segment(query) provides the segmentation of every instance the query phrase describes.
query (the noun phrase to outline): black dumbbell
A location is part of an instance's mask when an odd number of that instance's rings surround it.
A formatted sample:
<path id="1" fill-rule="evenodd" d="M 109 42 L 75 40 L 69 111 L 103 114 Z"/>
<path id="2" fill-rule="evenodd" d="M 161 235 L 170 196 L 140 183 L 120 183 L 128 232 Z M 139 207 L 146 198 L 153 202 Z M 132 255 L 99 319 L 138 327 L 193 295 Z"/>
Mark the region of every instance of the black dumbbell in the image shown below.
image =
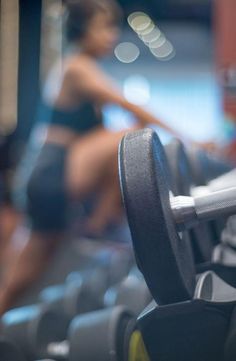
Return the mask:
<path id="1" fill-rule="evenodd" d="M 16 346 L 7 340 L 2 338 L 0 338 L 0 357 L 1 361 L 25 361 L 24 357 L 20 354 L 20 352 L 16 347 Z"/>
<path id="2" fill-rule="evenodd" d="M 60 308 L 54 307 L 41 307 L 36 305 L 11 310 L 2 317 L 1 328 L 4 335 L 18 346 L 27 357 L 27 358 L 31 360 L 35 354 L 36 349 L 40 351 L 38 346 L 34 346 L 38 342 L 42 345 L 53 337 L 53 341 L 64 339 L 71 318 L 66 314 L 61 313 Z M 150 293 L 142 276 L 138 270 L 134 268 L 128 277 L 113 289 L 109 289 L 106 299 L 106 306 L 124 305 L 131 306 L 133 311 L 137 314 L 139 314 L 151 300 Z M 85 307 L 86 309 L 85 300 L 81 300 Z M 67 299 L 67 306 L 69 307 L 70 303 Z M 71 293 L 76 294 L 77 289 Z M 54 326 L 57 331 L 54 332 Z M 94 304 L 97 302 L 95 299 Z"/>
<path id="3" fill-rule="evenodd" d="M 106 292 L 104 298 L 104 307 L 112 307 L 118 305 L 125 305 L 134 315 L 138 316 L 149 303 L 151 302 L 152 298 L 150 292 L 142 275 L 140 271 L 135 266 L 130 272 L 128 276 L 124 278 L 121 282 L 109 288 Z"/>
<path id="4" fill-rule="evenodd" d="M 186 150 L 181 141 L 177 139 L 173 139 L 170 143 L 165 146 L 165 151 L 167 158 L 168 165 L 168 169 L 170 172 L 168 179 L 170 179 L 170 188 L 174 195 L 178 195 L 191 196 L 192 190 L 196 188 L 196 184 L 192 170 L 189 158 L 188 158 Z M 200 263 L 205 262 L 210 260 L 215 244 L 215 236 L 213 233 L 209 222 L 202 223 L 198 225 L 189 230 L 189 235 L 193 251 L 194 259 L 197 264 Z"/>
<path id="5" fill-rule="evenodd" d="M 188 156 L 190 159 L 192 170 L 197 185 L 201 186 L 206 184 L 212 180 L 232 170 L 232 165 L 226 160 L 209 153 L 201 149 L 197 148 L 188 148 Z"/>
<path id="6" fill-rule="evenodd" d="M 44 305 L 53 310 L 54 309 L 64 313 L 69 319 L 80 313 L 83 313 L 98 309 L 103 307 L 103 296 L 108 286 L 106 270 L 99 268 L 80 272 L 74 272 L 68 276 L 66 281 L 64 284 L 47 287 L 39 294 L 39 301 Z"/>
<path id="7" fill-rule="evenodd" d="M 209 273 L 200 277 L 196 286 L 195 272 L 190 248 L 183 235 L 183 230 L 191 227 L 192 213 L 198 218 L 200 205 L 200 218 L 206 220 L 205 216 L 210 217 L 223 212 L 234 211 L 236 195 L 236 191 L 226 191 L 205 197 L 191 199 L 187 198 L 179 199 L 174 197 L 169 193 L 167 176 L 165 172 L 166 165 L 164 160 L 163 149 L 156 136 L 150 129 L 133 133 L 125 137 L 120 148 L 120 170 L 121 184 L 135 251 L 137 262 L 145 277 L 152 293 L 157 302 L 160 300 L 161 306 L 153 306 L 142 313 L 139 318 L 139 322 L 149 354 L 153 360 L 207 360 L 212 359 L 221 361 L 232 311 L 236 304 L 236 290 Z M 222 203 L 217 201 L 223 196 Z M 223 204 L 228 199 L 230 203 Z M 230 193 L 232 198 L 228 197 Z"/>
<path id="8" fill-rule="evenodd" d="M 201 186 L 193 189 L 195 195 L 201 195 L 201 192 L 205 192 L 207 191 L 212 192 L 227 188 L 236 186 L 235 177 L 236 174 L 234 168 L 232 171 L 232 165 L 231 165 L 225 161 L 216 158 L 208 154 L 201 150 L 195 150 L 187 148 L 187 155 L 189 158 L 192 172 L 195 179 L 195 184 Z M 226 219 L 222 219 L 217 222 L 211 222 L 212 230 L 215 237 L 216 241 L 220 239 L 221 233 L 226 223 Z"/>
<path id="9" fill-rule="evenodd" d="M 74 272 L 69 275 L 65 285 L 53 286 L 47 288 L 41 292 L 40 301 L 47 305 L 47 307 L 63 311 L 66 316 L 70 319 L 79 314 L 105 307 L 111 307 L 117 305 L 126 305 L 133 313 L 138 315 L 151 300 L 151 296 L 145 281 L 142 275 L 135 266 L 124 279 L 118 283 L 106 289 L 107 285 L 104 281 L 104 273 L 99 269 L 88 272 L 87 277 L 82 277 L 80 273 Z"/>
<path id="10" fill-rule="evenodd" d="M 96 311 L 75 317 L 71 322 L 68 329 L 68 334 L 65 334 L 65 328 L 61 323 L 61 314 L 58 312 L 47 311 L 42 314 L 40 319 L 31 322 L 24 331 L 24 344 L 22 349 L 22 336 L 19 334 L 20 330 L 15 330 L 15 334 L 13 335 L 12 329 L 8 330 L 7 337 L 11 340 L 14 335 L 14 342 L 23 350 L 28 360 L 33 360 L 36 358 L 52 358 L 58 360 L 95 360 L 120 360 L 125 361 L 127 352 L 128 343 L 125 338 L 129 339 L 135 325 L 135 319 L 128 309 L 122 306 L 118 306 L 113 308 Z M 61 328 L 63 328 L 64 336 L 62 338 Z M 17 332 L 19 337 L 17 339 Z"/>
<path id="11" fill-rule="evenodd" d="M 17 308 L 9 311 L 4 314 L 1 319 L 0 326 L 1 334 L 8 340 L 13 343 L 28 360 L 33 360 L 37 357 L 34 353 L 35 349 L 35 343 L 39 341 L 42 345 L 45 339 L 50 339 L 60 341 L 65 339 L 69 323 L 68 318 L 61 313 L 41 307 L 40 305 L 33 305 Z"/>
<path id="12" fill-rule="evenodd" d="M 195 270 L 189 241 L 185 237 L 186 231 L 201 222 L 236 213 L 236 187 L 198 197 L 173 197 L 168 186 L 167 165 L 163 147 L 156 134 L 149 129 L 129 133 L 122 140 L 119 153 L 119 167 L 122 192 L 132 237 L 133 244 L 138 265 L 143 274 L 152 295 L 158 304 L 167 304 L 191 299 L 195 289 Z"/>
<path id="13" fill-rule="evenodd" d="M 222 220 L 217 219 L 217 222 L 202 223 L 198 226 L 190 230 L 190 239 L 198 272 L 202 272 L 210 269 L 214 271 L 226 281 L 235 286 L 236 284 L 236 279 L 235 275 L 236 271 L 236 252 L 232 249 L 235 242 L 235 238 L 234 234 L 236 223 L 235 216 L 230 216 L 227 222 L 227 225 L 221 236 L 217 231 Z M 165 147 L 167 158 L 171 173 L 171 183 L 174 179 L 173 186 L 175 194 L 191 195 L 192 194 L 196 196 L 222 190 L 222 188 L 229 188 L 236 184 L 235 178 L 236 174 L 234 170 L 210 182 L 205 186 L 197 187 L 191 169 L 190 162 L 188 158 L 186 150 L 183 145 L 179 140 L 175 139 Z M 221 239 L 222 243 L 215 247 L 216 239 L 219 241 Z"/>
<path id="14" fill-rule="evenodd" d="M 191 167 L 191 162 L 188 156 L 188 152 L 179 139 L 173 139 L 170 143 L 165 146 L 165 150 L 171 175 L 171 184 L 174 189 L 173 193 L 177 195 L 179 194 L 189 196 L 199 196 L 231 187 L 236 186 L 236 180 L 235 178 L 236 174 L 234 170 L 210 182 L 204 186 L 196 186 L 197 182 L 194 178 L 194 174 Z M 211 260 L 212 253 L 215 245 L 219 243 L 221 239 L 221 232 L 225 225 L 225 220 L 221 219 L 217 219 L 217 222 L 214 221 L 203 223 L 199 226 L 193 228 L 190 232 L 191 243 L 192 243 L 196 263 L 205 262 Z M 231 231 L 227 238 L 230 239 Z"/>
<path id="15" fill-rule="evenodd" d="M 219 191 L 223 189 L 235 187 L 236 185 L 236 170 L 234 169 L 229 172 L 222 175 L 210 181 L 205 185 L 192 188 L 191 191 L 192 195 L 197 196 L 201 196 L 202 194 L 206 194 L 211 192 L 215 192 Z M 219 244 L 219 240 L 224 241 L 224 238 L 222 238 L 222 232 L 225 227 L 228 227 L 227 223 L 227 219 L 220 219 L 222 220 L 217 220 L 217 222 L 210 222 L 211 228 L 215 237 L 215 239 Z M 230 239 L 231 234 L 233 233 L 229 232 L 227 237 L 227 241 L 229 244 L 233 243 L 233 237 Z M 231 223 L 234 218 L 236 217 L 233 216 L 229 218 L 232 218 Z M 235 222 L 236 224 L 236 219 Z"/>
<path id="16" fill-rule="evenodd" d="M 85 361 L 100 360 L 106 361 L 111 360 L 124 361 L 128 360 L 129 346 L 129 341 L 134 330 L 135 326 L 135 319 L 128 309 L 122 306 L 118 306 L 113 308 L 96 311 L 82 315 L 80 315 L 73 319 L 68 330 L 68 339 L 60 343 L 54 342 L 49 342 L 44 345 L 44 350 L 45 356 L 63 360 L 74 361 L 81 360 Z M 38 349 L 43 350 L 43 348 L 40 344 Z"/>
<path id="17" fill-rule="evenodd" d="M 87 268 L 79 272 L 73 272 L 69 274 L 64 284 L 51 286 L 44 289 L 39 296 L 39 301 L 43 304 L 47 305 L 48 308 L 59 310 L 69 317 L 71 320 L 76 314 L 92 311 L 103 307 L 103 297 L 106 290 L 111 286 L 119 282 L 123 277 L 127 275 L 130 268 L 133 262 L 133 258 L 130 253 L 118 252 L 108 250 L 104 250 L 97 255 L 96 261 Z"/>

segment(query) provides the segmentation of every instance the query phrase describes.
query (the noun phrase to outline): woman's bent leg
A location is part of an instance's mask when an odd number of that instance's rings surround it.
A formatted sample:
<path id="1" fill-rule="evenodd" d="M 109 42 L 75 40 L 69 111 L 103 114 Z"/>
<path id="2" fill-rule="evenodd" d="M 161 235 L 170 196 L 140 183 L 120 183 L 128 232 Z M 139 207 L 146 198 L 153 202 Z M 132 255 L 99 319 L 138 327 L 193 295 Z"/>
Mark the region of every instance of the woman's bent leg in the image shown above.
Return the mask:
<path id="1" fill-rule="evenodd" d="M 0 293 L 0 315 L 13 306 L 19 296 L 37 280 L 43 272 L 48 264 L 58 244 L 62 238 L 63 234 L 57 233 L 48 233 L 48 234 L 36 232 L 31 232 L 28 239 L 23 245 L 16 245 L 14 241 L 11 242 L 8 260 L 9 260 L 3 275 Z"/>
<path id="2" fill-rule="evenodd" d="M 112 132 L 103 129 L 99 129 L 84 136 L 77 142 L 73 145 L 68 153 L 66 172 L 66 181 L 68 190 L 70 197 L 80 199 L 87 196 L 91 192 L 100 188 L 111 174 L 116 177 L 115 181 L 118 186 L 118 174 L 117 170 L 118 166 L 118 147 L 123 135 L 128 131 Z"/>
<path id="3" fill-rule="evenodd" d="M 85 198 L 88 193 L 96 191 L 98 195 L 97 202 L 90 218 L 85 226 L 86 233 L 93 235 L 101 234 L 108 223 L 118 223 L 118 219 L 121 219 L 121 213 L 122 205 L 119 185 L 118 168 L 118 145 L 125 131 L 114 133 L 103 130 L 98 131 L 86 136 L 75 145 L 69 154 L 68 160 L 67 177 L 68 187 L 71 197 L 80 199 Z"/>

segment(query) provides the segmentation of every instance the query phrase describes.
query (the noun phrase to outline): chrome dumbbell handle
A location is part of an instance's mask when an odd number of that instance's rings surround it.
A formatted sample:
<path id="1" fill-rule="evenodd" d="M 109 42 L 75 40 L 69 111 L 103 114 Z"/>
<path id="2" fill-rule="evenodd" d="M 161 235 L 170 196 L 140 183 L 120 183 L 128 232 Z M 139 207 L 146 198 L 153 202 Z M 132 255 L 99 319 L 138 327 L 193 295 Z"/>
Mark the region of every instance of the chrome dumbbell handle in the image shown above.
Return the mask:
<path id="1" fill-rule="evenodd" d="M 236 187 L 232 188 L 228 188 L 228 189 L 216 192 L 203 196 L 194 198 L 196 212 L 198 217 L 199 221 L 205 221 L 229 215 L 236 214 Z"/>
<path id="2" fill-rule="evenodd" d="M 52 357 L 60 357 L 67 358 L 68 354 L 69 356 L 70 345 L 68 341 L 66 339 L 65 341 L 59 342 L 53 342 L 49 343 L 47 347 L 47 351 L 51 358 Z"/>
<path id="3" fill-rule="evenodd" d="M 211 220 L 230 215 L 236 214 L 236 187 L 196 197 L 186 197 L 182 196 L 174 197 L 170 196 L 170 201 L 171 207 L 176 224 L 179 231 L 181 231 L 192 228 L 192 227 L 200 222 L 205 221 Z"/>
<path id="4" fill-rule="evenodd" d="M 223 175 L 212 180 L 208 183 L 208 187 L 211 192 L 213 192 L 228 188 L 236 187 L 236 169 L 234 169 L 229 172 L 224 174 Z"/>
<path id="5" fill-rule="evenodd" d="M 236 187 L 236 169 L 233 169 L 233 170 L 209 182 L 207 185 L 194 187 L 191 190 L 191 196 L 195 197 L 196 196 L 200 196 L 208 193 L 217 192 L 223 190 L 227 188 L 231 188 Z"/>

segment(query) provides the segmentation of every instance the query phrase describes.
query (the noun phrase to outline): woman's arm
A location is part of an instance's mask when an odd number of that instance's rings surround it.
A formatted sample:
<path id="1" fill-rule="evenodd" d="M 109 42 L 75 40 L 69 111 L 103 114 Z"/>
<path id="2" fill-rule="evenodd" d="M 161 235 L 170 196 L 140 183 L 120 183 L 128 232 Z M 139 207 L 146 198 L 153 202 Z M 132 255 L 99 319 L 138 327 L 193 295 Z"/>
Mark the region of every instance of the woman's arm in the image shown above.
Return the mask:
<path id="1" fill-rule="evenodd" d="M 91 98 L 100 103 L 105 104 L 109 103 L 116 104 L 129 111 L 132 112 L 140 124 L 144 127 L 151 124 L 156 125 L 164 129 L 174 136 L 176 137 L 183 138 L 178 132 L 163 122 L 141 107 L 127 101 L 114 84 L 96 65 L 92 60 L 81 56 L 80 60 L 70 65 L 70 68 L 67 75 L 70 76 L 72 84 L 74 84 L 74 89 L 77 93 L 84 94 L 84 96 Z"/>

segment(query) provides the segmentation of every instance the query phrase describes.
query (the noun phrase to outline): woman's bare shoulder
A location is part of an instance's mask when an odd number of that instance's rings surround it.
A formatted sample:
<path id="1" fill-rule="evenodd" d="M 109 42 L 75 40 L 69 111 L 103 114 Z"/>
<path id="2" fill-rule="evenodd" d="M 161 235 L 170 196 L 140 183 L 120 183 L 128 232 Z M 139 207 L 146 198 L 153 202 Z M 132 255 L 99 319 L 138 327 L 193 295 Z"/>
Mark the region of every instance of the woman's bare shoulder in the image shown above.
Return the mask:
<path id="1" fill-rule="evenodd" d="M 79 56 L 75 56 L 69 57 L 71 58 L 66 61 L 66 71 L 67 75 L 74 76 L 76 77 L 88 74 L 88 72 L 97 72 L 99 71 L 99 67 L 96 62 L 96 61 L 91 58 L 91 57 L 85 55 L 81 55 Z"/>

